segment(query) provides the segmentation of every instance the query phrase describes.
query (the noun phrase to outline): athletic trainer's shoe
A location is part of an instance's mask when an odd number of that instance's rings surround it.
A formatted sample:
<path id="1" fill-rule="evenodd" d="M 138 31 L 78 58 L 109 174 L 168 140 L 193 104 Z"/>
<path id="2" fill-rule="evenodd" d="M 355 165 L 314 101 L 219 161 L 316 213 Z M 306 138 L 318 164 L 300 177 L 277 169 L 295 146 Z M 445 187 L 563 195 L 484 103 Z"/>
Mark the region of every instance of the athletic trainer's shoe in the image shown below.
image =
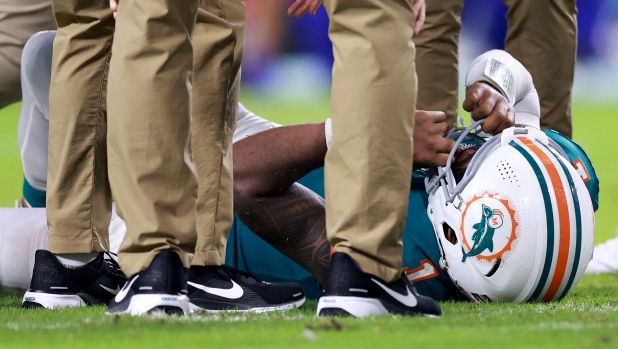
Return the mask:
<path id="1" fill-rule="evenodd" d="M 320 298 L 317 310 L 317 316 L 350 316 L 359 317 L 378 316 L 390 314 L 417 315 L 436 317 L 441 316 L 441 311 L 437 303 L 429 297 L 419 295 L 403 272 L 401 278 L 391 283 L 386 282 L 376 276 L 363 272 L 349 255 L 339 252 L 335 252 L 331 259 L 328 282 L 326 289 L 326 295 Z"/>
<path id="2" fill-rule="evenodd" d="M 188 273 L 188 281 L 191 312 L 199 311 L 214 312 L 226 311 L 255 312 L 283 311 L 300 307 L 306 300 L 302 287 L 296 283 L 286 282 L 271 283 L 263 281 L 249 274 L 227 266 L 212 266 L 204 267 L 192 266 Z"/>
<path id="3" fill-rule="evenodd" d="M 106 258 L 106 253 L 99 253 L 95 259 L 85 265 L 73 268 L 67 267 L 60 263 L 54 254 L 46 250 L 38 250 L 35 254 L 35 262 L 30 287 L 23 297 L 22 306 L 26 308 L 38 308 L 42 307 L 51 309 L 61 307 L 74 307 L 90 305 L 107 305 L 120 289 L 127 279 L 114 259 Z"/>
<path id="4" fill-rule="evenodd" d="M 188 315 L 189 311 L 189 299 L 187 295 L 187 280 L 186 271 L 178 254 L 170 250 L 163 250 L 157 254 L 147 268 L 131 277 L 110 303 L 107 313 L 112 314 L 121 313 L 136 316 L 147 314 L 154 311 L 162 311 L 168 314 Z"/>

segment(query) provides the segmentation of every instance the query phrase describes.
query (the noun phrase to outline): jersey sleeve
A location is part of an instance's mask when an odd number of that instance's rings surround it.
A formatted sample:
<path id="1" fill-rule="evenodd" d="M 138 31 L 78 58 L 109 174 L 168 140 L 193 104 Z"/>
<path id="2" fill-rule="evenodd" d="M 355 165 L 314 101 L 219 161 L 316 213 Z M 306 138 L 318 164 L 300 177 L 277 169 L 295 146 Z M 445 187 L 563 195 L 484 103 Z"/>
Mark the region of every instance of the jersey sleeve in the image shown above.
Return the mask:
<path id="1" fill-rule="evenodd" d="M 260 117 L 248 110 L 240 103 L 238 103 L 238 108 L 236 118 L 236 128 L 233 137 L 233 142 L 236 143 L 236 142 L 254 134 L 273 128 L 281 126 L 280 125 Z"/>
<path id="2" fill-rule="evenodd" d="M 599 204 L 599 181 L 591 161 L 587 154 L 579 145 L 560 133 L 552 130 L 544 131 L 546 135 L 557 143 L 564 151 L 568 157 L 570 162 L 580 175 L 590 195 L 595 212 L 598 208 Z"/>

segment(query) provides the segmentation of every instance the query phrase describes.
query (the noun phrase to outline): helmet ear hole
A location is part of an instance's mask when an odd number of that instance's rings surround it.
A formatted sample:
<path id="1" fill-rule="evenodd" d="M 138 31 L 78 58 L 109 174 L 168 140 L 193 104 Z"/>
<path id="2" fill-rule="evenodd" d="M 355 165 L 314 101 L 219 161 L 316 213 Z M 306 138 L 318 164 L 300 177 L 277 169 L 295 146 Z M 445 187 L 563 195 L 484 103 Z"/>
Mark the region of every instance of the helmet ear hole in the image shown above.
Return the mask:
<path id="1" fill-rule="evenodd" d="M 490 270 L 485 276 L 488 277 L 490 277 L 494 275 L 498 269 L 501 263 L 501 259 L 499 257 L 495 262 L 491 269 Z"/>
<path id="2" fill-rule="evenodd" d="M 455 245 L 459 242 L 458 241 L 457 235 L 454 230 L 448 224 L 444 222 L 442 225 L 443 230 L 445 238 L 452 244 Z"/>

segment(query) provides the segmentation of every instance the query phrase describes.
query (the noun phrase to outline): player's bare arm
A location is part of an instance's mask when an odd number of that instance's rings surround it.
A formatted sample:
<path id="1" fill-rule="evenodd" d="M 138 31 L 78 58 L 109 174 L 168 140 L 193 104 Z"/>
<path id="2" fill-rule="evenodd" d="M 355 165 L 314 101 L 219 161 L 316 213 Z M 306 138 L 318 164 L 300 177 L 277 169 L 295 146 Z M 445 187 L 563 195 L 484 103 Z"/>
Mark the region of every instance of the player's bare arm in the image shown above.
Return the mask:
<path id="1" fill-rule="evenodd" d="M 314 169 L 323 166 L 326 144 L 324 133 L 324 124 L 302 124 L 271 129 L 239 141 L 234 146 L 234 209 L 237 216 L 244 224 L 264 240 L 308 270 L 321 284 L 326 281 L 329 262 L 330 246 L 326 238 L 325 223 L 325 204 L 324 199 L 305 187 L 295 182 Z"/>
<path id="2" fill-rule="evenodd" d="M 313 170 L 322 167 L 327 149 L 327 143 L 323 123 L 294 125 L 267 130 L 237 142 L 234 146 L 235 213 L 243 223 L 268 243 L 305 268 L 321 282 L 325 282 L 328 270 L 330 246 L 326 238 L 324 199 L 310 190 L 295 182 Z M 454 145 L 453 141 L 444 137 L 448 127 L 445 121 L 445 114 L 441 112 L 417 111 L 415 121 L 414 136 L 414 166 L 423 167 L 445 165 L 450 151 Z M 497 92 L 487 85 L 488 90 L 481 88 L 476 89 L 482 97 L 476 102 L 481 110 L 488 110 L 492 112 L 485 115 L 480 111 L 478 115 L 488 117 L 505 122 L 509 121 L 508 109 L 498 109 L 494 112 L 495 106 L 505 99 Z M 456 158 L 456 165 L 464 168 L 473 152 L 468 151 L 460 153 L 465 159 Z M 467 97 L 466 102 L 471 103 Z"/>

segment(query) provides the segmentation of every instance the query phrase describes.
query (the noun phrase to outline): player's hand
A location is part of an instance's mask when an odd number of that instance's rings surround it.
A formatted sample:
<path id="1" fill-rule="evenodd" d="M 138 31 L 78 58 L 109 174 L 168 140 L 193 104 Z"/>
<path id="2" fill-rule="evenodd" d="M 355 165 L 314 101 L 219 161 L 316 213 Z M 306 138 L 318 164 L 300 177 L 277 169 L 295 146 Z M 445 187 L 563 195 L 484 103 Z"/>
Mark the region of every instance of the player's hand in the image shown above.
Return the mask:
<path id="1" fill-rule="evenodd" d="M 505 129 L 514 125 L 515 119 L 515 114 L 513 108 L 505 97 L 500 94 L 497 90 L 487 84 L 480 82 L 468 87 L 466 93 L 466 98 L 463 104 L 463 109 L 471 113 L 472 119 L 476 121 L 486 119 L 485 123 L 481 126 L 483 131 L 494 135 L 500 133 Z"/>
<path id="2" fill-rule="evenodd" d="M 116 19 L 117 15 L 118 7 L 118 0 L 109 0 L 110 6 L 111 11 L 112 9 L 114 19 Z"/>
<path id="3" fill-rule="evenodd" d="M 454 145 L 455 141 L 444 137 L 443 135 L 448 130 L 448 126 L 445 113 L 436 111 L 416 111 L 413 138 L 413 156 L 414 168 L 433 166 L 445 166 L 450 152 Z"/>
<path id="4" fill-rule="evenodd" d="M 416 16 L 416 20 L 414 24 L 413 29 L 414 36 L 418 35 L 425 20 L 426 14 L 426 5 L 425 0 L 414 0 L 412 6 L 413 11 Z"/>
<path id="5" fill-rule="evenodd" d="M 311 13 L 311 15 L 315 15 L 317 11 L 322 3 L 322 0 L 296 0 L 288 9 L 288 15 L 297 17 L 295 18 L 300 18 L 307 13 Z"/>

